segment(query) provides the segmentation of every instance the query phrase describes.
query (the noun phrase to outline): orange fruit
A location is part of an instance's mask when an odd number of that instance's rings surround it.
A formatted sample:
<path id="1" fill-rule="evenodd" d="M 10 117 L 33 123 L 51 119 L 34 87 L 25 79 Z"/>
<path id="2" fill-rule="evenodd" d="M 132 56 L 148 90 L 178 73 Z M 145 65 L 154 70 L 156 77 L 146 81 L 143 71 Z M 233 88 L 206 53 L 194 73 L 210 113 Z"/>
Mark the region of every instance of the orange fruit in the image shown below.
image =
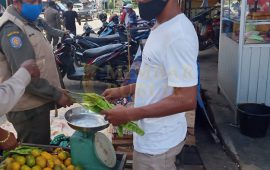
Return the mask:
<path id="1" fill-rule="evenodd" d="M 24 165 L 19 169 L 22 170 L 31 170 L 31 168 L 29 166 L 25 165 Z"/>
<path id="2" fill-rule="evenodd" d="M 66 166 L 63 164 L 60 165 L 60 166 L 62 170 L 66 170 Z"/>
<path id="3" fill-rule="evenodd" d="M 26 160 L 27 159 L 23 156 L 16 156 L 15 159 L 15 161 L 19 163 L 21 166 L 25 164 Z"/>
<path id="4" fill-rule="evenodd" d="M 26 158 L 26 163 L 29 167 L 33 167 L 36 163 L 35 161 L 35 157 L 32 155 L 28 155 Z"/>
<path id="5" fill-rule="evenodd" d="M 47 167 L 42 170 L 52 170 L 52 168 Z"/>
<path id="6" fill-rule="evenodd" d="M 63 149 L 61 148 L 57 148 L 52 152 L 57 154 L 63 151 Z"/>
<path id="7" fill-rule="evenodd" d="M 14 158 L 10 157 L 9 157 L 7 158 L 6 158 L 4 162 L 8 165 L 15 161 Z"/>
<path id="8" fill-rule="evenodd" d="M 61 166 L 60 165 L 56 165 L 53 170 L 62 170 Z"/>
<path id="9" fill-rule="evenodd" d="M 65 166 L 67 166 L 67 167 L 72 164 L 71 158 L 67 158 L 64 162 Z"/>
<path id="10" fill-rule="evenodd" d="M 47 167 L 52 168 L 54 167 L 54 161 L 52 159 L 48 159 L 50 160 L 47 160 Z"/>
<path id="11" fill-rule="evenodd" d="M 31 152 L 31 154 L 35 157 L 39 156 L 41 154 L 41 150 L 37 149 L 33 149 Z"/>
<path id="12" fill-rule="evenodd" d="M 44 157 L 40 156 L 39 155 L 36 159 L 36 165 L 38 165 L 42 168 L 45 168 L 47 163 L 46 159 Z"/>
<path id="13" fill-rule="evenodd" d="M 32 167 L 32 170 L 42 170 L 42 168 L 38 165 L 34 165 L 36 166 Z"/>
<path id="14" fill-rule="evenodd" d="M 9 165 L 11 165 L 11 170 L 20 170 L 20 163 L 16 162 L 13 162 Z"/>
<path id="15" fill-rule="evenodd" d="M 64 151 L 63 151 L 58 154 L 58 158 L 63 161 L 63 160 L 67 159 L 67 153 Z"/>
<path id="16" fill-rule="evenodd" d="M 49 153 L 45 151 L 43 151 L 43 153 L 42 151 L 40 155 L 47 159 L 48 161 L 48 159 L 52 159 L 52 155 Z"/>
<path id="17" fill-rule="evenodd" d="M 67 168 L 67 170 L 74 170 L 75 168 L 73 165 L 69 165 Z"/>
<path id="18" fill-rule="evenodd" d="M 54 162 L 55 165 L 61 165 L 62 163 L 63 162 L 58 159 L 55 159 Z"/>

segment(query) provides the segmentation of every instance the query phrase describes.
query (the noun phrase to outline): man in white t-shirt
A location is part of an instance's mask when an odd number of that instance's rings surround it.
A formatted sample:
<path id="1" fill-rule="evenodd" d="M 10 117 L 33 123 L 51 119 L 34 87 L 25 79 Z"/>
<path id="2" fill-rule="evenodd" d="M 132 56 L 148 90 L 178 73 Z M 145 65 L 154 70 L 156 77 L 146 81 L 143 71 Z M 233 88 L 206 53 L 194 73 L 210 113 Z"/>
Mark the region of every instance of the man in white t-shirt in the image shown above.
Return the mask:
<path id="1" fill-rule="evenodd" d="M 103 94 L 108 100 L 114 100 L 135 93 L 135 103 L 134 108 L 127 108 L 119 106 L 107 111 L 102 112 L 107 120 L 114 125 L 118 125 L 131 121 L 137 121 L 138 125 L 145 131 L 144 137 L 134 134 L 134 145 L 133 170 L 140 170 L 150 169 L 159 170 L 172 170 L 176 169 L 175 164 L 176 155 L 180 152 L 184 144 L 187 130 L 187 125 L 185 115 L 185 111 L 191 110 L 196 107 L 196 101 L 198 77 L 197 69 L 198 43 L 198 39 L 196 33 L 192 24 L 187 17 L 183 14 L 176 0 L 139 0 L 138 4 L 141 18 L 146 20 L 157 19 L 157 23 L 152 30 L 144 48 L 141 67 L 136 84 L 125 86 L 118 88 L 107 89 Z"/>

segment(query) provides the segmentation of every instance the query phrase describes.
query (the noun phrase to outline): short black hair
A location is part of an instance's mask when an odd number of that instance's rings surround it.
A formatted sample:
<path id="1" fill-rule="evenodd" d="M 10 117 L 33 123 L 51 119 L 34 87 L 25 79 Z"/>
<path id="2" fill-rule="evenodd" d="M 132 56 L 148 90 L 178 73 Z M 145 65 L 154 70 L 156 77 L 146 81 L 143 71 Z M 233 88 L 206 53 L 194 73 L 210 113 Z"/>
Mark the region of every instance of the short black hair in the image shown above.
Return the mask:
<path id="1" fill-rule="evenodd" d="M 67 2 L 67 7 L 69 8 L 73 8 L 73 3 L 71 2 Z"/>
<path id="2" fill-rule="evenodd" d="M 49 1 L 49 4 L 47 4 L 51 7 L 55 7 L 56 5 L 57 4 L 53 1 Z"/>

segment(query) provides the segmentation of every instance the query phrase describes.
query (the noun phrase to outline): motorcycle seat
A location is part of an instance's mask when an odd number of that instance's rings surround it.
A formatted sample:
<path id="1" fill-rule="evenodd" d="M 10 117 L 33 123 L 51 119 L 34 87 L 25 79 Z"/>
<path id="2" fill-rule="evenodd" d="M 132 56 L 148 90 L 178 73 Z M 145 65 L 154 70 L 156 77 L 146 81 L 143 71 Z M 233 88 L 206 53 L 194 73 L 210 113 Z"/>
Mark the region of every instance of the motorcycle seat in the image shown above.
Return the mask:
<path id="1" fill-rule="evenodd" d="M 120 35 L 118 34 L 112 34 L 114 35 L 110 35 L 102 37 L 85 37 L 86 40 L 93 42 L 97 44 L 106 44 L 111 43 L 115 41 L 120 41 Z"/>
<path id="2" fill-rule="evenodd" d="M 106 45 L 101 47 L 85 50 L 83 53 L 83 57 L 87 57 L 88 58 L 101 56 L 101 55 L 112 52 L 122 46 L 122 44 L 108 44 L 110 45 Z"/>

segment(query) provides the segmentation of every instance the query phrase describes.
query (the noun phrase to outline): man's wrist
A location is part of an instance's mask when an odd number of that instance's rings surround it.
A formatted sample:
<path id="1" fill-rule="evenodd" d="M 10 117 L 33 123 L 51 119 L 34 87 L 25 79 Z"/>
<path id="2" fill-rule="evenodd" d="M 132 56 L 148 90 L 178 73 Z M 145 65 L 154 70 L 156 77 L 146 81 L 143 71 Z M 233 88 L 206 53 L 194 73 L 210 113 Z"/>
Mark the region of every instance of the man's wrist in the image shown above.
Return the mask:
<path id="1" fill-rule="evenodd" d="M 129 122 L 130 121 L 137 121 L 141 119 L 142 119 L 141 115 L 138 110 L 140 109 L 136 108 L 127 108 L 126 112 L 127 112 Z"/>
<path id="2" fill-rule="evenodd" d="M 134 84 L 129 84 L 129 85 L 121 87 L 120 88 L 121 96 L 124 97 L 131 95 L 134 93 L 134 89 L 133 91 L 134 87 L 133 88 Z"/>
<path id="3" fill-rule="evenodd" d="M 123 87 L 119 87 L 118 90 L 120 94 L 121 97 L 125 97 L 128 96 L 127 91 L 125 86 Z"/>

